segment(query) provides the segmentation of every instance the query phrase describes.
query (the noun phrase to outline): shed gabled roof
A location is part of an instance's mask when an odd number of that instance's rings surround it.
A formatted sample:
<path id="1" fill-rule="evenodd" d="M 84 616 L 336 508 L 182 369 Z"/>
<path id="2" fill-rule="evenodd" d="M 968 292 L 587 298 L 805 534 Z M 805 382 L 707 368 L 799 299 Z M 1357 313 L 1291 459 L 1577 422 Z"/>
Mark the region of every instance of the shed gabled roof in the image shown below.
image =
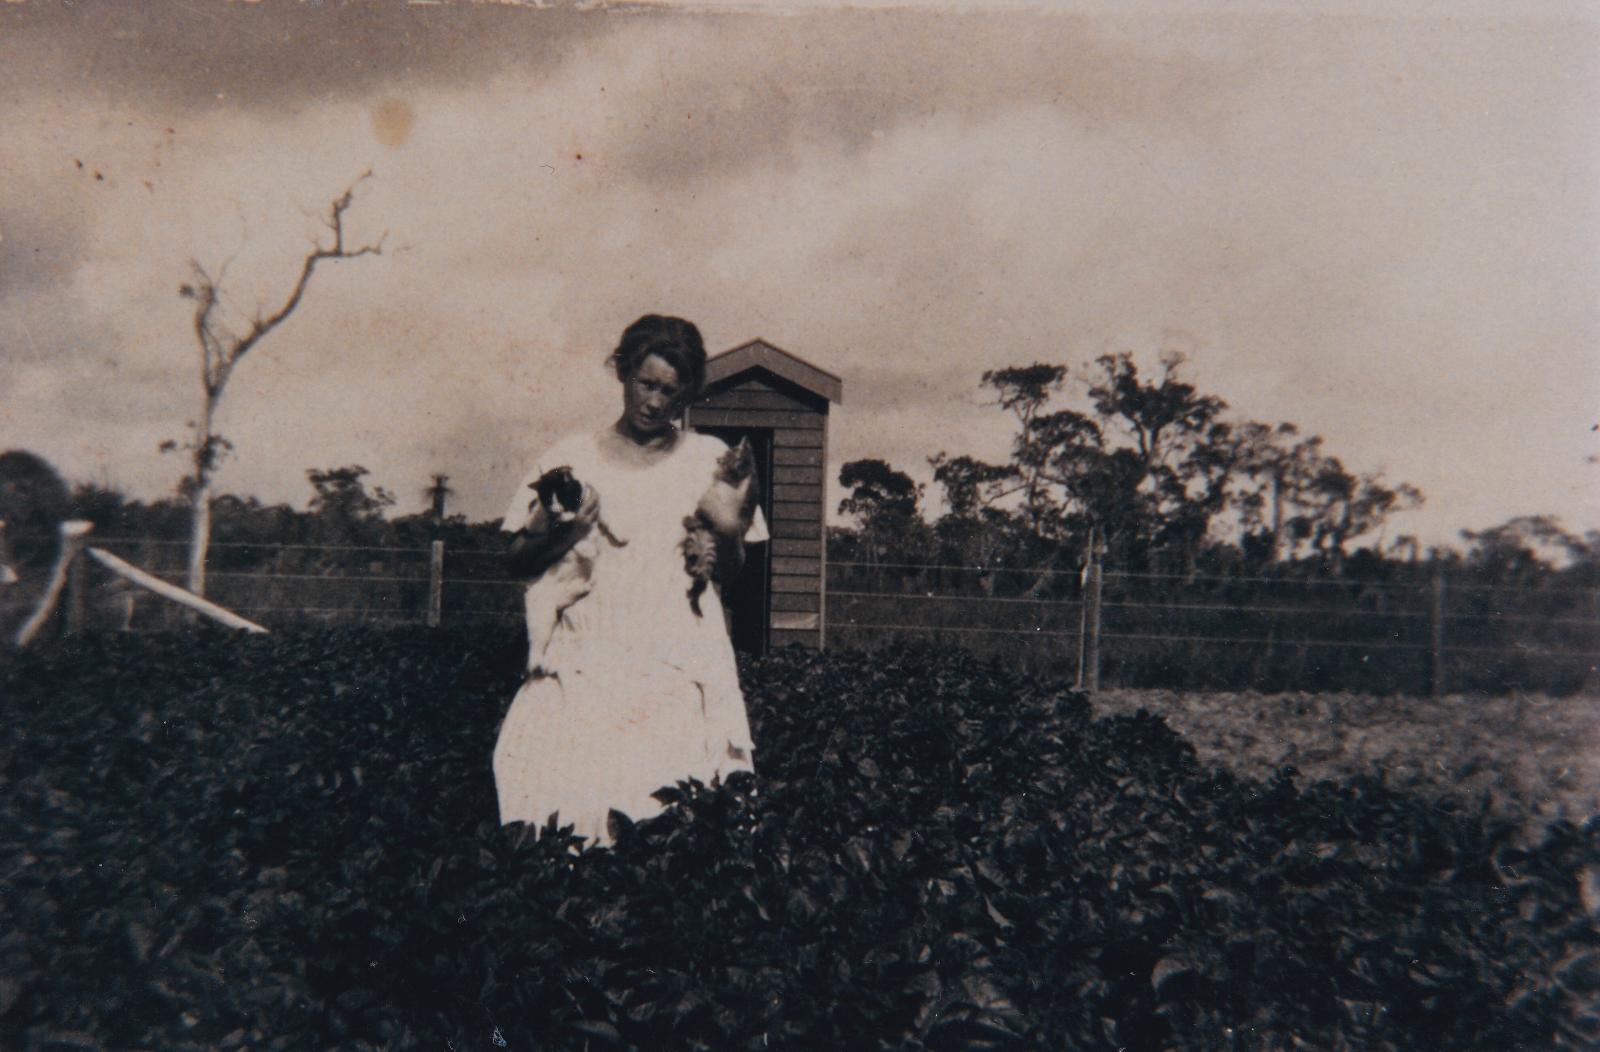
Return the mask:
<path id="1" fill-rule="evenodd" d="M 719 384 L 750 369 L 762 369 L 833 403 L 842 402 L 842 381 L 838 376 L 821 369 L 759 338 L 708 359 L 706 369 L 706 387 Z"/>

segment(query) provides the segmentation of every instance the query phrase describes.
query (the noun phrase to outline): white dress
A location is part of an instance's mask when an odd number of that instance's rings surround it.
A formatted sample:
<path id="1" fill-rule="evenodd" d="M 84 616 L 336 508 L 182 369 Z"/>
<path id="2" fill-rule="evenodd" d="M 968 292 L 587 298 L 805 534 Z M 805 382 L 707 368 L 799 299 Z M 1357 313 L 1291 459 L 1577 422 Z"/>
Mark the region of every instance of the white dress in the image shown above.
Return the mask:
<path id="1" fill-rule="evenodd" d="M 600 543 L 589 594 L 567 609 L 558 623 L 542 663 L 553 675 L 527 680 L 516 695 L 500 729 L 493 760 L 501 823 L 523 821 L 543 825 L 550 817 L 599 843 L 608 843 L 607 815 L 612 808 L 640 821 L 663 807 L 651 794 L 680 780 L 726 778 L 732 771 L 753 771 L 753 744 L 731 644 L 715 588 L 700 597 L 701 617 L 692 611 L 680 543 L 685 535 L 683 521 L 708 487 L 725 444 L 714 437 L 684 431 L 666 452 L 644 450 L 609 428 L 561 440 L 541 456 L 515 492 L 501 528 L 512 533 L 525 527 L 533 494 L 528 486 L 546 471 L 564 465 L 599 494 L 601 519 L 624 547 Z M 768 538 L 758 510 L 746 542 Z"/>

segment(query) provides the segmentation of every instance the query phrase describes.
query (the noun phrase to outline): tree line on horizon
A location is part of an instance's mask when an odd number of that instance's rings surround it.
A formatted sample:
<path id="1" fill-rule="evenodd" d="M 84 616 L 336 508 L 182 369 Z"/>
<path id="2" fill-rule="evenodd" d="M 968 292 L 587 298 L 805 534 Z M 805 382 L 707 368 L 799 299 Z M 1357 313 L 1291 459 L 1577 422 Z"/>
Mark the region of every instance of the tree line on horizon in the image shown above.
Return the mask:
<path id="1" fill-rule="evenodd" d="M 1385 565 L 1418 563 L 1425 556 L 1416 537 L 1401 534 L 1385 546 L 1381 541 L 1394 516 L 1421 506 L 1425 497 L 1418 487 L 1347 467 L 1320 436 L 1306 434 L 1294 423 L 1231 419 L 1224 399 L 1203 392 L 1183 376 L 1182 355 L 1162 356 L 1157 370 L 1145 373 L 1130 353 L 1101 355 L 1079 378 L 1089 411 L 1062 407 L 1059 399 L 1074 380 L 1067 365 L 1041 362 L 983 372 L 980 386 L 1014 425 L 1009 459 L 999 463 L 942 451 L 928 459 L 944 510 L 931 516 L 924 487 L 883 459 L 865 458 L 842 464 L 838 480 L 848 494 L 837 507 L 851 524 L 829 530 L 829 559 L 860 563 L 1025 568 L 1033 577 L 1024 594 L 1040 593 L 1051 579 L 1082 566 L 1092 546 L 1109 568 L 1181 578 L 1272 570 L 1329 576 L 1360 575 Z M 1479 570 L 1497 583 L 1522 584 L 1557 573 L 1592 582 L 1600 578 L 1600 531 L 1572 534 L 1553 515 L 1520 516 L 1484 530 L 1461 530 L 1464 548 L 1431 547 L 1426 559 Z"/>
<path id="2" fill-rule="evenodd" d="M 1415 485 L 1349 469 L 1320 436 L 1304 434 L 1295 424 L 1229 419 L 1227 403 L 1184 378 L 1182 357 L 1166 356 L 1152 375 L 1125 353 L 1100 356 L 1081 379 L 1091 411 L 1060 407 L 1056 401 L 1073 380 L 1066 365 L 1039 363 L 984 372 L 980 384 L 1014 424 L 1010 458 L 1000 464 L 942 451 L 929 459 L 944 512 L 931 518 L 924 487 L 881 458 L 862 458 L 841 465 L 838 478 L 847 494 L 837 509 L 851 524 L 830 528 L 830 559 L 874 563 L 925 563 L 1032 570 L 1041 579 L 1081 566 L 1089 545 L 1097 545 L 1107 566 L 1177 576 L 1291 566 L 1335 576 L 1380 562 L 1416 562 L 1423 554 L 1415 538 L 1402 534 L 1383 547 L 1378 541 L 1397 514 L 1420 507 L 1425 497 Z M 435 473 L 422 491 L 426 512 L 389 518 L 396 499 L 358 463 L 306 471 L 312 491 L 306 510 L 223 492 L 210 498 L 214 538 L 222 546 L 421 547 L 442 538 L 455 550 L 493 549 L 497 523 L 472 523 L 448 510 L 448 476 Z M 1429 557 L 1489 570 L 1494 578 L 1511 584 L 1561 569 L 1592 568 L 1600 557 L 1600 530 L 1579 536 L 1543 515 L 1520 516 L 1484 530 L 1461 530 L 1465 548 L 1439 547 Z M 173 497 L 144 502 L 98 484 L 80 483 L 71 492 L 72 514 L 95 521 L 100 534 L 172 542 L 192 536 L 193 482 L 186 475 Z"/>
<path id="3" fill-rule="evenodd" d="M 336 562 L 344 552 L 426 547 L 434 540 L 443 540 L 455 550 L 480 550 L 493 547 L 498 528 L 497 522 L 470 523 L 463 515 L 447 510 L 453 494 L 447 474 L 435 473 L 421 493 L 427 510 L 390 518 L 397 497 L 388 489 L 372 482 L 368 469 L 358 464 L 305 471 L 312 494 L 303 510 L 285 503 L 267 504 L 252 496 L 220 493 L 211 497 L 211 557 L 219 563 L 259 560 L 274 549 L 289 545 L 323 550 Z M 67 503 L 67 514 L 95 522 L 97 535 L 130 541 L 171 545 L 187 544 L 191 534 L 193 500 L 184 479 L 175 495 L 151 501 L 132 498 L 114 488 L 94 483 L 73 485 Z M 242 550 L 239 557 L 226 555 L 229 550 Z"/>
<path id="4" fill-rule="evenodd" d="M 1055 404 L 1072 379 L 1065 365 L 1039 363 L 984 372 L 981 386 L 1013 421 L 1011 456 L 1000 464 L 942 451 L 929 459 L 944 511 L 931 516 L 924 487 L 884 460 L 867 457 L 842 464 L 837 478 L 848 494 L 837 507 L 850 524 L 829 528 L 829 558 L 841 562 L 1007 568 L 1031 574 L 1030 593 L 1080 567 L 1093 544 L 1108 567 L 1185 578 L 1199 573 L 1233 575 L 1270 569 L 1335 576 L 1423 558 L 1416 539 L 1400 534 L 1384 547 L 1378 541 L 1395 515 L 1422 505 L 1418 487 L 1349 469 L 1319 438 L 1291 424 L 1229 419 L 1225 402 L 1183 378 L 1181 357 L 1169 356 L 1148 376 L 1130 354 L 1101 355 L 1083 378 L 1088 413 Z M 221 569 L 261 568 L 274 549 L 289 545 L 325 549 L 320 562 L 330 572 L 349 563 L 349 549 L 422 548 L 439 538 L 454 552 L 498 550 L 498 525 L 449 513 L 449 476 L 435 472 L 421 492 L 427 511 L 390 518 L 396 498 L 359 463 L 305 471 L 312 492 L 304 510 L 227 492 L 208 497 L 210 528 Z M 1555 575 L 1600 583 L 1600 532 L 1570 533 L 1552 516 L 1520 516 L 1484 530 L 1461 530 L 1464 546 L 1432 549 L 1428 558 L 1481 571 L 1497 583 L 1521 584 Z M 102 484 L 80 483 L 44 502 L 58 513 L 95 521 L 97 535 L 167 545 L 167 564 L 193 536 L 195 498 L 193 476 L 184 476 L 172 497 L 143 502 Z"/>

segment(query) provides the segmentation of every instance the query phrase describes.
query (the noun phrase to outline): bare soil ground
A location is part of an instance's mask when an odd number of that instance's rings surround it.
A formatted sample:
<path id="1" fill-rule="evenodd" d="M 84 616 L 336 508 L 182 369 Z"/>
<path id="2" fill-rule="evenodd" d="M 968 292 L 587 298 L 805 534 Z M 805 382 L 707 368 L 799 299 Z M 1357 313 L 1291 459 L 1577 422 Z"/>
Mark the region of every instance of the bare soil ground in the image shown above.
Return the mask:
<path id="1" fill-rule="evenodd" d="M 1380 775 L 1389 785 L 1455 797 L 1472 804 L 1488 793 L 1491 810 L 1520 824 L 1525 838 L 1536 838 L 1547 823 L 1561 818 L 1577 823 L 1600 813 L 1600 694 L 1554 698 L 1523 693 L 1494 698 L 1454 695 L 1437 698 L 1380 697 L 1347 693 L 1312 694 L 1184 693 L 1167 690 L 1108 689 L 1092 697 L 1097 715 L 1127 714 L 1143 708 L 1160 715 L 1191 742 L 1203 763 L 1260 779 L 1287 765 L 1299 769 L 1299 784 L 1357 774 Z"/>

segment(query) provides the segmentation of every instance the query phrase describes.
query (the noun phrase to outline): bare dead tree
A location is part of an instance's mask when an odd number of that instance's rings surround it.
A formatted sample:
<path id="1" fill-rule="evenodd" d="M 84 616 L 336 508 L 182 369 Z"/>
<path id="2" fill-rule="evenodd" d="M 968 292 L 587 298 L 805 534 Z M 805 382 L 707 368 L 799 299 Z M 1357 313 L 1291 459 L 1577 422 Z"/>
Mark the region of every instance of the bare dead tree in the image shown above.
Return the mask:
<path id="1" fill-rule="evenodd" d="M 191 502 L 191 538 L 187 583 L 189 591 L 204 596 L 206 584 L 206 564 L 211 532 L 212 482 L 215 468 L 232 443 L 215 431 L 215 417 L 230 377 L 242 358 L 298 308 L 319 262 L 382 254 L 384 235 L 377 243 L 346 247 L 343 219 L 354 199 L 355 187 L 372 175 L 368 170 L 332 202 L 324 222 L 333 237 L 331 246 L 324 247 L 319 236 L 304 259 L 297 279 L 284 303 L 269 315 L 258 309 L 242 335 L 231 331 L 219 312 L 226 264 L 214 279 L 197 260 L 190 260 L 195 280 L 180 286 L 179 295 L 195 302 L 193 326 L 200 352 L 202 399 L 199 417 L 190 423 L 193 437 L 181 445 L 173 440 L 162 444 L 163 451 L 181 448 L 191 455 L 191 470 L 184 480 L 184 490 Z"/>

